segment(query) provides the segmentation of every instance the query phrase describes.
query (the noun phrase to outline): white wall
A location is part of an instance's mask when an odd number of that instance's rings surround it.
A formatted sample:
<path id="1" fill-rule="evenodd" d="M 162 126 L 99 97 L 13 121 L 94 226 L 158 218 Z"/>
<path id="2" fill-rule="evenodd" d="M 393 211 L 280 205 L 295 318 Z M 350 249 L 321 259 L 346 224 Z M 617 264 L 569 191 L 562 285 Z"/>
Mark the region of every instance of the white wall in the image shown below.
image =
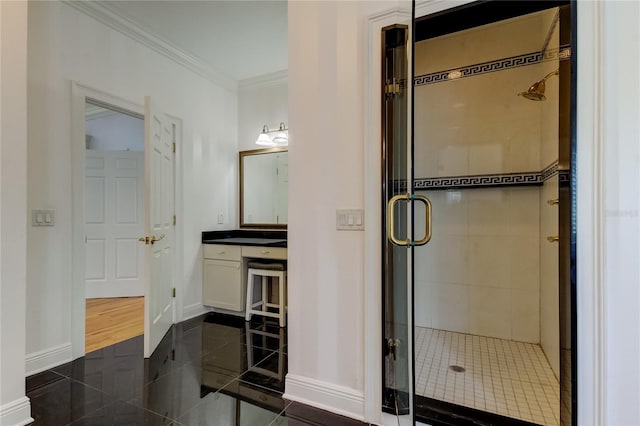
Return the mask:
<path id="1" fill-rule="evenodd" d="M 356 418 L 363 418 L 364 378 L 364 233 L 336 231 L 336 209 L 364 207 L 364 78 L 365 72 L 367 16 L 394 6 L 392 2 L 289 2 L 289 133 L 291 142 L 289 146 L 289 311 L 288 332 L 289 362 L 285 396 L 321 407 L 331 406 L 334 410 Z M 378 139 L 365 142 L 378 145 Z"/>
<path id="2" fill-rule="evenodd" d="M 26 55 L 27 37 L 27 4 L 23 2 L 0 2 L 0 185 L 0 339 L 0 425 L 21 425 L 31 422 L 29 399 L 25 397 L 25 318 L 26 296 L 26 239 L 27 201 L 26 197 L 27 151 L 27 109 L 26 96 L 27 86 L 26 75 L 27 59 Z"/>
<path id="3" fill-rule="evenodd" d="M 584 2 L 578 6 L 578 115 L 577 119 L 578 163 L 578 356 L 580 380 L 578 384 L 579 424 L 634 425 L 640 424 L 640 306 L 640 194 L 640 96 L 640 29 L 637 24 L 640 20 L 640 2 Z"/>
<path id="4" fill-rule="evenodd" d="M 239 82 L 238 103 L 238 151 L 258 149 L 263 147 L 254 144 L 265 123 L 271 131 L 278 129 L 280 122 L 284 122 L 288 127 L 288 83 L 285 73 L 277 73 L 276 75 L 243 81 Z"/>
<path id="5" fill-rule="evenodd" d="M 56 226 L 49 228 L 28 228 L 28 265 L 27 354 L 35 354 L 69 344 L 71 328 L 70 308 L 71 296 L 71 209 L 70 80 L 143 105 L 144 96 L 149 95 L 169 113 L 183 120 L 182 146 L 178 155 L 182 162 L 182 202 L 177 214 L 184 231 L 184 252 L 178 266 L 183 272 L 177 284 L 182 297 L 182 304 L 178 308 L 178 320 L 201 312 L 202 267 L 200 245 L 201 231 L 236 227 L 237 168 L 237 95 L 232 91 L 217 86 L 161 55 L 60 2 L 29 2 L 28 89 L 29 138 L 28 155 L 28 208 L 51 208 L 56 210 Z M 224 213 L 225 223 L 217 226 L 217 213 Z"/>

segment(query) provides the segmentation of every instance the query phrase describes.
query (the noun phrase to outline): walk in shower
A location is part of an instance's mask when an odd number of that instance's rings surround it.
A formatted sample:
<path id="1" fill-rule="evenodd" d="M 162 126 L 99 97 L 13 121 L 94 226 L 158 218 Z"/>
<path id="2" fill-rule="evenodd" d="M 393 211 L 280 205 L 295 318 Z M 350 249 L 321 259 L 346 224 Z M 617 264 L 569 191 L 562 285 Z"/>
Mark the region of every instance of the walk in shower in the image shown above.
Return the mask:
<path id="1" fill-rule="evenodd" d="M 576 286 L 571 276 L 571 248 L 575 246 L 572 209 L 573 110 L 572 11 L 568 2 L 495 2 L 477 2 L 448 11 L 415 18 L 413 30 L 411 138 L 406 138 L 398 121 L 402 118 L 403 80 L 397 75 L 403 42 L 392 31 L 383 39 L 388 49 L 384 70 L 383 202 L 388 202 L 387 240 L 383 245 L 383 277 L 394 286 L 385 290 L 385 368 L 383 404 L 388 411 L 400 416 L 414 410 L 418 419 L 431 424 L 506 424 L 572 425 L 575 390 L 571 372 L 575 365 L 575 312 L 571 308 Z M 402 382 L 403 315 L 405 302 L 414 309 L 407 322 L 413 326 L 413 385 L 397 385 Z M 406 287 L 402 265 L 409 263 L 412 287 Z M 400 155 L 404 139 L 410 144 L 409 159 Z M 412 256 L 407 263 L 402 256 L 402 245 Z M 423 235 L 431 235 L 427 245 L 418 244 Z M 404 178 L 403 162 L 409 164 L 408 180 Z M 397 219 L 409 216 L 410 228 Z M 411 238 L 401 239 L 412 226 Z"/>
<path id="2" fill-rule="evenodd" d="M 559 210 L 559 189 L 561 181 L 568 180 L 568 163 L 561 164 L 560 136 L 561 97 L 569 94 L 560 87 L 568 82 L 569 73 L 570 45 L 561 43 L 561 10 L 557 7 L 451 33 L 429 37 L 416 42 L 414 56 L 414 192 L 432 200 L 434 229 L 431 243 L 414 250 L 415 395 L 538 424 L 560 425 Z M 421 236 L 420 221 L 416 221 L 416 234 Z M 420 205 L 416 205 L 416 217 L 421 217 Z"/>

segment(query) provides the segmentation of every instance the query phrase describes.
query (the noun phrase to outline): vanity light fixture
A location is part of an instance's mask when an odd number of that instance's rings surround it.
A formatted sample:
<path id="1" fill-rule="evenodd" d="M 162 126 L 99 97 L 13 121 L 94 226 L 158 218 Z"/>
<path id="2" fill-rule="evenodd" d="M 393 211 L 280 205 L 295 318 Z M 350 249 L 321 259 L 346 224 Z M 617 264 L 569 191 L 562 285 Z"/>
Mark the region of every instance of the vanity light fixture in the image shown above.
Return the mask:
<path id="1" fill-rule="evenodd" d="M 269 130 L 268 126 L 265 124 L 256 142 L 257 145 L 268 146 L 284 146 L 288 145 L 288 129 L 283 122 L 281 122 L 278 130 Z M 269 133 L 276 133 L 274 137 L 270 137 Z"/>
<path id="2" fill-rule="evenodd" d="M 257 138 L 256 143 L 257 145 L 268 146 L 273 146 L 274 144 L 268 134 L 269 132 L 268 126 L 265 124 L 262 131 L 259 135 L 258 140 Z"/>
<path id="3" fill-rule="evenodd" d="M 278 132 L 273 138 L 273 142 L 278 146 L 281 146 L 288 145 L 288 130 L 285 125 L 284 122 L 281 122 L 279 127 Z"/>

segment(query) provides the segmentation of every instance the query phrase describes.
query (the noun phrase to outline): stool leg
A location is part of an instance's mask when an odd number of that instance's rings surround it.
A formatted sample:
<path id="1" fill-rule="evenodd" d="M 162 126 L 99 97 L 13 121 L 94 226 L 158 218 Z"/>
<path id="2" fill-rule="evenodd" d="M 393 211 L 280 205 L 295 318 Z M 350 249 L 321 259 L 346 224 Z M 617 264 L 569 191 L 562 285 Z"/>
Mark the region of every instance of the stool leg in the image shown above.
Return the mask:
<path id="1" fill-rule="evenodd" d="M 254 277 L 252 273 L 248 271 L 247 286 L 246 302 L 245 313 L 245 321 L 250 321 L 251 317 L 251 312 L 253 301 L 253 281 Z"/>
<path id="2" fill-rule="evenodd" d="M 279 315 L 280 327 L 285 327 L 286 323 L 285 310 L 285 286 L 284 271 L 278 277 L 279 283 L 278 281 L 279 291 Z"/>
<path id="3" fill-rule="evenodd" d="M 267 311 L 267 307 L 266 305 L 268 302 L 268 277 L 266 276 L 262 276 L 262 311 Z"/>

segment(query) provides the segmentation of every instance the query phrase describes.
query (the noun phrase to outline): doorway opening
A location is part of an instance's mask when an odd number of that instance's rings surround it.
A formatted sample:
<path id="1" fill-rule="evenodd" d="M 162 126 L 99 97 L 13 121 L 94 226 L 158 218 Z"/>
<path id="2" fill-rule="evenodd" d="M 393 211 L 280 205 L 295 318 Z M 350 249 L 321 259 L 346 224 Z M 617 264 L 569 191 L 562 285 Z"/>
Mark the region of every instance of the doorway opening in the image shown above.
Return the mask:
<path id="1" fill-rule="evenodd" d="M 144 215 L 145 203 L 144 117 L 139 114 L 125 110 L 88 98 L 85 102 L 85 208 L 84 220 L 85 242 L 85 294 L 86 300 L 85 323 L 85 349 L 87 353 L 144 334 L 144 247 L 137 239 L 145 233 Z"/>
<path id="2" fill-rule="evenodd" d="M 175 302 L 181 295 L 175 286 L 176 186 L 176 155 L 181 139 L 181 119 L 157 111 L 150 97 L 145 97 L 143 106 L 73 82 L 72 87 L 72 111 L 73 229 L 72 354 L 74 359 L 85 355 L 86 299 L 109 296 L 99 284 L 103 284 L 98 278 L 106 277 L 107 254 L 116 265 L 115 270 L 123 280 L 114 287 L 121 292 L 116 295 L 137 296 L 128 278 L 138 275 L 141 279 L 144 298 L 143 332 L 144 356 L 149 357 L 175 320 Z M 104 147 L 87 137 L 87 103 L 106 109 L 108 114 L 114 111 L 144 122 L 143 179 L 133 178 L 136 174 L 134 164 L 139 161 L 126 155 L 139 155 L 121 148 L 115 153 L 108 151 L 102 156 L 96 154 Z M 144 232 L 137 235 L 130 233 L 117 241 L 134 257 L 133 244 L 143 247 L 143 256 L 138 255 L 135 264 L 122 252 L 118 260 L 115 249 L 108 251 L 106 238 L 100 236 L 100 226 L 107 218 L 106 201 L 98 195 L 107 190 L 105 172 L 97 172 L 110 156 L 114 156 L 121 169 L 129 169 L 130 174 L 121 177 L 121 182 L 114 186 L 114 192 L 121 198 L 135 198 L 137 203 L 122 203 L 118 210 L 112 205 L 111 214 L 134 228 L 132 217 L 136 216 L 143 220 Z M 87 277 L 95 285 L 88 293 Z M 136 180 L 143 183 L 142 188 L 134 184 Z M 137 192 L 143 198 L 143 202 L 133 193 Z M 135 272 L 139 266 L 142 272 Z M 90 202 L 93 197 L 97 203 Z"/>

